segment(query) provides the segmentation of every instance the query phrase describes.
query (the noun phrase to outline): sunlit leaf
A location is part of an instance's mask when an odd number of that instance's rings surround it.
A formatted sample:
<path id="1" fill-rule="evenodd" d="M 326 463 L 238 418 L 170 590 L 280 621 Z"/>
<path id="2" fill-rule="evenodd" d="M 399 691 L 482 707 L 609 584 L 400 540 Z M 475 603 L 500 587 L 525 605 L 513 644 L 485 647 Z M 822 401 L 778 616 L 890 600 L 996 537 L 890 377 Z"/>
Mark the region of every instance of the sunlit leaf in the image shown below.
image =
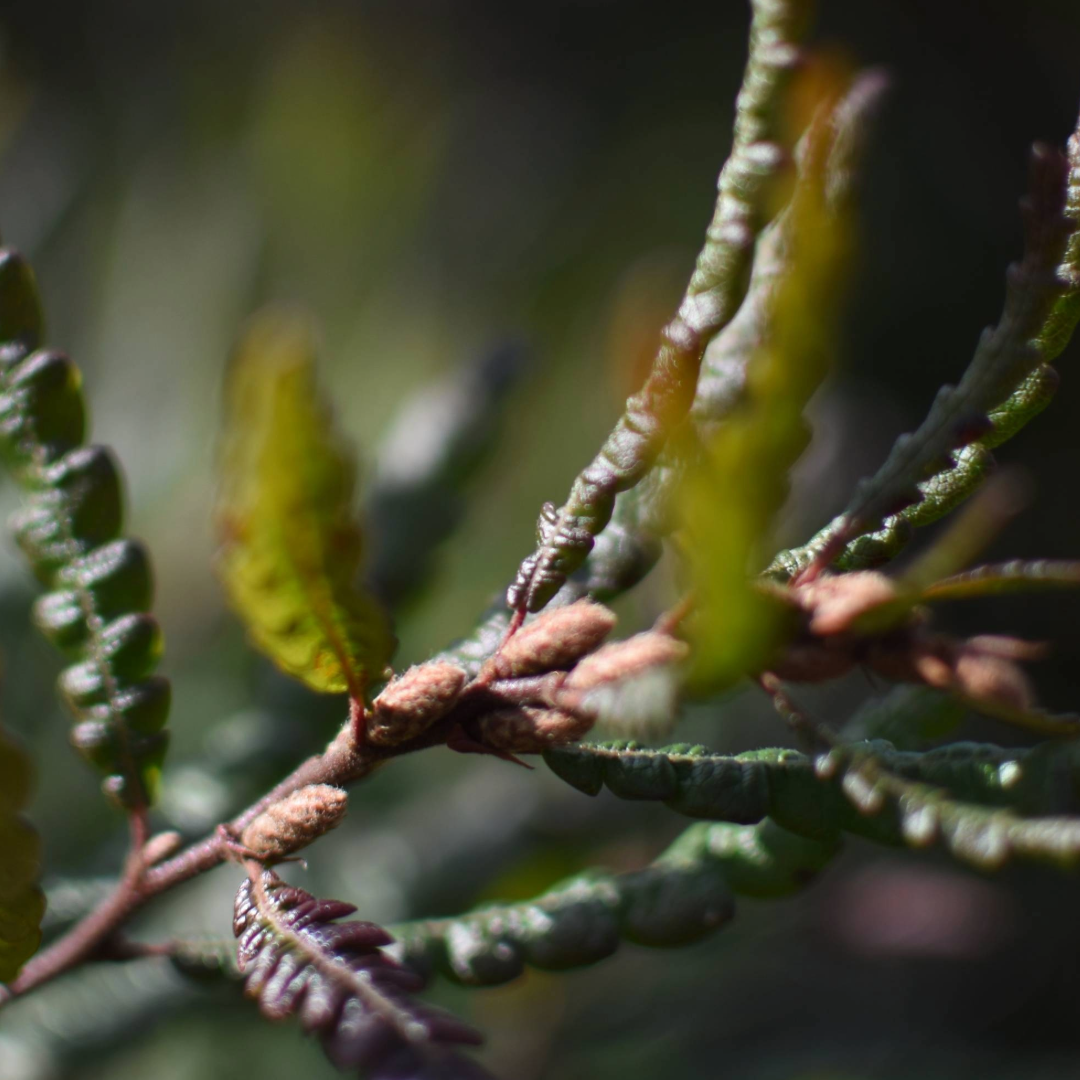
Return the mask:
<path id="1" fill-rule="evenodd" d="M 981 566 L 940 580 L 926 587 L 921 598 L 928 601 L 955 600 L 1017 592 L 1080 587 L 1080 562 L 1047 560 L 1015 560 L 1007 563 Z"/>
<path id="2" fill-rule="evenodd" d="M 777 632 L 781 609 L 767 595 L 748 586 L 748 575 L 761 566 L 764 542 L 788 491 L 788 472 L 810 441 L 802 410 L 828 370 L 848 234 L 841 212 L 827 203 L 825 166 L 832 132 L 821 107 L 807 136 L 800 179 L 790 206 L 789 242 L 782 271 L 769 305 L 769 320 L 763 340 L 748 363 L 745 400 L 717 430 L 685 477 L 679 499 L 680 539 L 687 555 L 696 609 L 688 628 L 696 643 L 696 677 L 712 685 L 724 685 L 765 662 Z"/>
<path id="3" fill-rule="evenodd" d="M 897 751 L 890 743 L 878 741 L 849 745 L 817 760 L 791 749 L 763 749 L 730 756 L 685 743 L 654 750 L 632 742 L 552 748 L 544 759 L 558 777 L 587 794 L 596 795 L 604 787 L 623 799 L 660 801 L 686 816 L 744 824 L 770 819 L 802 836 L 824 839 L 848 832 L 885 844 L 922 848 L 938 845 L 954 857 L 985 869 L 996 869 L 1008 861 L 1046 861 L 1074 867 L 1080 860 L 1080 818 L 1061 810 L 1069 807 L 1068 784 L 1075 783 L 1077 756 L 1063 745 L 1053 749 L 1056 760 L 1048 761 L 1045 747 L 1023 752 L 972 743 L 958 743 L 921 753 Z M 1054 769 L 1066 784 L 1047 784 L 1047 769 Z"/>
<path id="4" fill-rule="evenodd" d="M 314 342 L 307 321 L 273 311 L 256 318 L 236 350 L 228 382 L 225 425 L 220 462 L 220 490 L 216 516 L 221 547 L 218 570 L 234 607 L 246 623 L 253 641 L 285 671 L 319 692 L 349 692 L 359 699 L 369 681 L 382 677 L 394 643 L 381 607 L 357 585 L 363 539 L 353 513 L 354 466 L 316 386 Z"/>
<path id="5" fill-rule="evenodd" d="M 41 923 L 45 907 L 44 895 L 36 885 L 40 862 L 40 842 L 36 832 L 18 815 L 29 795 L 31 767 L 26 755 L 11 742 L 0 728 L 0 982 L 11 982 L 24 964 L 36 951 L 41 939 Z"/>

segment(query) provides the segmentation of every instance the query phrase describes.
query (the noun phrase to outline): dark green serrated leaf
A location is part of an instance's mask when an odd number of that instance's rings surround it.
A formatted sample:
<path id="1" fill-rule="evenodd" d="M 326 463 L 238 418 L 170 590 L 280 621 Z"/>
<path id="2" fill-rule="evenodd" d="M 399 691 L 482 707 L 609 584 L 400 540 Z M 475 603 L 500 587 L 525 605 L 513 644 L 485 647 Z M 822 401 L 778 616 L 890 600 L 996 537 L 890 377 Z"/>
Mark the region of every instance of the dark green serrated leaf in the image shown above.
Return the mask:
<path id="1" fill-rule="evenodd" d="M 102 790 L 124 808 L 146 807 L 153 799 L 169 734 L 163 730 L 169 707 L 169 683 L 151 673 L 161 653 L 161 633 L 148 613 L 154 587 L 148 558 L 141 544 L 122 537 L 121 477 L 110 453 L 103 447 L 82 445 L 87 430 L 80 371 L 64 354 L 40 348 L 42 332 L 40 306 L 32 272 L 18 253 L 0 249 L 0 453 L 24 492 L 24 502 L 8 520 L 15 538 L 40 582 L 50 590 L 34 604 L 34 623 L 71 661 L 58 683 L 76 719 L 70 741 L 105 777 Z"/>
<path id="2" fill-rule="evenodd" d="M 983 332 L 971 361 L 957 385 L 942 387 L 918 431 L 900 437 L 878 472 L 860 484 L 846 510 L 802 547 L 779 553 L 768 570 L 788 578 L 836 559 L 841 570 L 880 565 L 896 556 L 909 541 L 913 528 L 925 526 L 950 512 L 977 489 L 994 464 L 990 450 L 1010 438 L 1051 401 L 1060 379 L 1051 365 L 1067 344 L 1080 317 L 1080 126 L 1069 139 L 1067 156 L 1038 144 L 1033 150 L 1029 194 L 1022 204 L 1025 228 L 1024 257 L 1008 269 L 1005 306 L 999 324 Z"/>
<path id="3" fill-rule="evenodd" d="M 959 859 L 992 869 L 1012 858 L 1052 862 L 1062 866 L 1080 864 L 1080 802 L 1074 797 L 1080 772 L 1080 759 L 1070 745 L 1013 752 L 996 746 L 960 743 L 921 753 L 897 751 L 886 742 L 859 743 L 838 748 L 828 758 L 816 760 L 793 749 L 764 749 L 731 756 L 714 753 L 701 746 L 678 745 L 654 750 L 629 742 L 554 748 L 544 753 L 545 761 L 559 777 L 592 796 L 605 787 L 621 798 L 661 801 L 676 812 L 695 817 L 749 825 L 769 817 L 793 833 L 825 842 L 847 831 L 884 844 L 924 847 L 939 843 Z"/>
<path id="4" fill-rule="evenodd" d="M 808 885 L 839 848 L 834 839 L 822 843 L 793 835 L 770 821 L 750 827 L 704 823 L 692 826 L 648 867 L 619 875 L 592 869 L 555 885 L 534 899 L 512 904 L 493 904 L 455 918 L 406 923 L 392 928 L 404 964 L 426 976 L 436 973 L 467 986 L 487 986 L 509 982 L 530 967 L 546 970 L 562 970 L 599 962 L 614 953 L 622 940 L 652 947 L 676 947 L 694 943 L 726 925 L 735 911 L 731 891 L 759 897 L 785 896 Z"/>

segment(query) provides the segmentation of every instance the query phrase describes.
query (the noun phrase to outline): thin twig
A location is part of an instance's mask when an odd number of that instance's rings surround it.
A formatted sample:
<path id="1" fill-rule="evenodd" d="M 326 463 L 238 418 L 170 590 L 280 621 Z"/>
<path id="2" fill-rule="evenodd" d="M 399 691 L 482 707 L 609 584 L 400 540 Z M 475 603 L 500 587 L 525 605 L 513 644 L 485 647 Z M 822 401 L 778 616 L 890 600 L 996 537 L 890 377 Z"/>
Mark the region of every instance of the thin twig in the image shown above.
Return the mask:
<path id="1" fill-rule="evenodd" d="M 145 815 L 131 815 L 132 845 L 121 880 L 107 898 L 56 942 L 29 961 L 15 981 L 4 991 L 0 988 L 0 1008 L 94 956 L 103 943 L 116 934 L 133 915 L 155 897 L 222 864 L 229 855 L 226 835 L 237 835 L 263 811 L 299 789 L 312 784 L 327 784 L 343 787 L 363 779 L 388 759 L 444 743 L 456 720 L 449 717 L 411 741 L 390 747 L 355 744 L 350 718 L 323 753 L 307 759 L 296 770 L 240 814 L 172 858 L 153 867 L 147 867 L 141 853 L 149 834 Z"/>

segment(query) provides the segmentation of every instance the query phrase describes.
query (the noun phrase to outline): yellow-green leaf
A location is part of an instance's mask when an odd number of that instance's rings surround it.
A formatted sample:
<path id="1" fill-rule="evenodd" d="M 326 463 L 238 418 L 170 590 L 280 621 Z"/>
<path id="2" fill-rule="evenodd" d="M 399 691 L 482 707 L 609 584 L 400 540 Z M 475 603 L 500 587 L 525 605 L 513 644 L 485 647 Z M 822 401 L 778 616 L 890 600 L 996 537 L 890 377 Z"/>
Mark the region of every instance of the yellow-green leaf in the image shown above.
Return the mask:
<path id="1" fill-rule="evenodd" d="M 232 604 L 247 625 L 252 641 L 283 670 L 318 692 L 347 692 L 359 700 L 371 679 L 381 679 L 395 643 L 380 605 L 360 588 L 358 579 L 363 540 L 353 509 L 355 467 L 316 385 L 314 335 L 306 318 L 271 311 L 255 318 L 236 350 L 228 378 L 216 521 L 221 545 L 217 567 Z"/>
<path id="2" fill-rule="evenodd" d="M 36 833 L 19 814 L 29 795 L 31 766 L 25 754 L 0 731 L 0 983 L 12 982 L 24 963 L 36 952 L 41 939 L 40 926 L 45 907 L 44 896 L 36 884 L 40 866 L 40 842 Z"/>
<path id="3" fill-rule="evenodd" d="M 788 473 L 809 442 L 809 430 L 802 414 L 807 402 L 826 374 L 835 344 L 834 325 L 838 311 L 848 232 L 843 206 L 828 203 L 826 164 L 834 132 L 827 120 L 824 96 L 815 96 L 807 103 L 818 118 L 806 135 L 800 178 L 791 202 L 777 224 L 784 236 L 784 265 L 768 302 L 768 326 L 748 362 L 746 396 L 688 467 L 679 495 L 680 539 L 687 557 L 695 603 L 688 630 L 695 644 L 693 680 L 703 688 L 719 688 L 766 666 L 783 626 L 784 609 L 769 593 L 751 585 L 750 576 L 760 568 L 774 518 L 788 494 Z M 831 84 L 824 89 L 835 100 Z"/>

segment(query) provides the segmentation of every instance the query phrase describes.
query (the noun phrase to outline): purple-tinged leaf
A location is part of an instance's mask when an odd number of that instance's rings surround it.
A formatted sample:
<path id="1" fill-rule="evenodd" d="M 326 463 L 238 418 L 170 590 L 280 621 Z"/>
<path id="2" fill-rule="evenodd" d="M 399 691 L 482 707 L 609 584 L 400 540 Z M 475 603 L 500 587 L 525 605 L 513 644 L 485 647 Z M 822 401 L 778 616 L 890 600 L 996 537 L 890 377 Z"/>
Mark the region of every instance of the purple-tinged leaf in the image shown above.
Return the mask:
<path id="1" fill-rule="evenodd" d="M 302 889 L 288 886 L 271 870 L 264 870 L 259 878 L 246 881 L 235 898 L 234 933 L 238 942 L 238 964 L 247 994 L 257 1000 L 263 1014 L 274 1021 L 296 1016 L 306 1032 L 319 1035 L 329 1059 L 342 1070 L 362 1068 L 371 1080 L 478 1080 L 486 1075 L 479 1066 L 449 1051 L 453 1045 L 480 1043 L 481 1034 L 450 1015 L 411 998 L 424 981 L 380 951 L 393 940 L 380 926 L 362 921 L 334 922 L 356 911 L 353 906 L 339 901 L 318 899 Z"/>

